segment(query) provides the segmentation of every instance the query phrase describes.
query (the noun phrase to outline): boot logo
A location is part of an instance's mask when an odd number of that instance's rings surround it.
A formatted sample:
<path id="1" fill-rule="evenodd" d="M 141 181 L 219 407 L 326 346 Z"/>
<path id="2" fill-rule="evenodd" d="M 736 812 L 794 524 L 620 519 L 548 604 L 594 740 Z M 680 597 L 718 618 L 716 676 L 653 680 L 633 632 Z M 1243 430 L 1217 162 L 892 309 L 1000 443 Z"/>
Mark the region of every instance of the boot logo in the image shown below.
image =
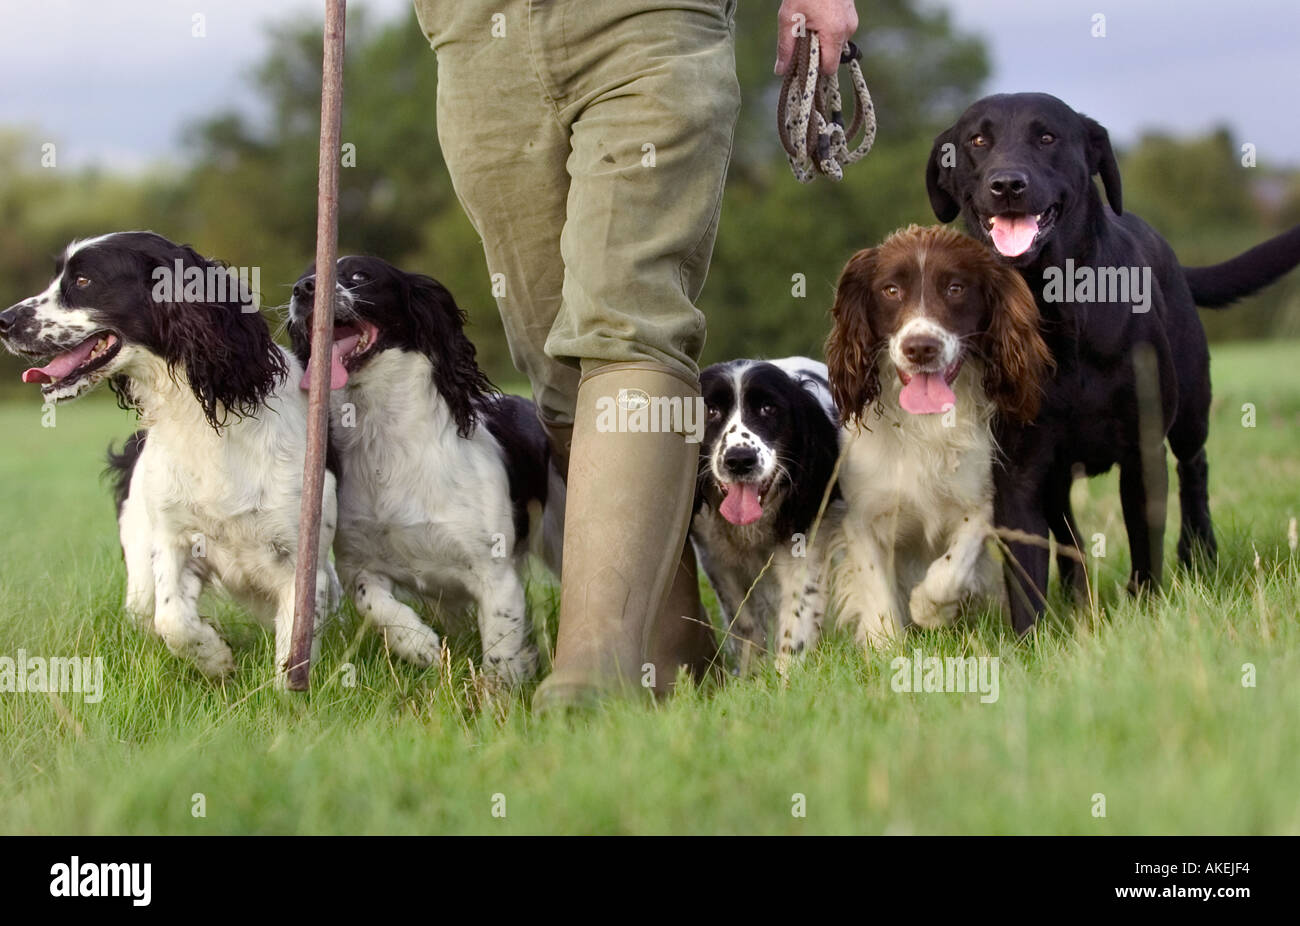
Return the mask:
<path id="1" fill-rule="evenodd" d="M 596 430 L 601 433 L 680 433 L 688 444 L 697 444 L 702 441 L 707 412 L 701 396 L 652 396 L 640 388 L 620 388 L 615 396 L 599 396 L 596 401 Z"/>
<path id="2" fill-rule="evenodd" d="M 633 388 L 623 388 L 618 391 L 617 402 L 620 408 L 630 411 L 637 411 L 650 407 L 650 397 L 644 390 Z"/>

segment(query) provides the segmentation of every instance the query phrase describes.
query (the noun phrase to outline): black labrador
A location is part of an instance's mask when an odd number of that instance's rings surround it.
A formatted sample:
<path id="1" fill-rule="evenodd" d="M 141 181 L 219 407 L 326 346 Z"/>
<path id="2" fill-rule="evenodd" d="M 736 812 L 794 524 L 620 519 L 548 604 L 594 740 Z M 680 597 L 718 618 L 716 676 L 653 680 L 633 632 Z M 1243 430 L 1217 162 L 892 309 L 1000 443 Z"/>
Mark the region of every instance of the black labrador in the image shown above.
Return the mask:
<path id="1" fill-rule="evenodd" d="M 1263 288 L 1300 263 L 1300 226 L 1223 263 L 1202 268 L 1183 268 L 1167 242 L 1140 218 L 1122 211 L 1120 175 L 1106 129 L 1049 94 L 993 95 L 977 102 L 935 140 L 925 178 L 933 210 L 944 223 L 963 215 L 969 230 L 1020 271 L 1039 300 L 1044 335 L 1057 364 L 1036 420 L 1026 425 L 1000 421 L 997 436 L 1005 458 L 995 477 L 995 516 L 999 526 L 1045 539 L 1049 530 L 1062 549 L 1057 563 L 1064 586 L 1082 592 L 1085 574 L 1074 556 L 1081 542 L 1069 501 L 1070 484 L 1078 470 L 1092 476 L 1119 465 L 1122 509 L 1131 552 L 1130 590 L 1160 585 L 1167 495 L 1166 439 L 1177 461 L 1181 509 L 1180 562 L 1213 561 L 1217 551 L 1208 505 L 1206 443 L 1211 389 L 1207 340 L 1195 307 L 1219 308 Z M 1013 626 L 1024 634 L 1043 611 L 1050 563 L 1046 543 L 1010 543 L 1018 567 L 1008 573 Z M 1109 209 L 1091 178 L 1100 175 Z"/>

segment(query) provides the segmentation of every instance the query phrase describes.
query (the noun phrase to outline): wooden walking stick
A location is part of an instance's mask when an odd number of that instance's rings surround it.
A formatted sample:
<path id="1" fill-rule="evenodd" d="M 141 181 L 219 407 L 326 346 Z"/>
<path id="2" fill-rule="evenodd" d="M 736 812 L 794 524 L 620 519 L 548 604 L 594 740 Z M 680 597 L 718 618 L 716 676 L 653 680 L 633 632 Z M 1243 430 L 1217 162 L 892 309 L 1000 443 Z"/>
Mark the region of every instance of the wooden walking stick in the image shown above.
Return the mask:
<path id="1" fill-rule="evenodd" d="M 312 355 L 320 360 L 330 355 L 333 336 L 337 240 L 340 143 L 346 0 L 326 0 L 323 45 L 322 93 L 318 180 L 318 213 L 316 247 L 316 277 L 311 344 Z M 308 691 L 316 605 L 316 587 L 329 406 L 329 362 L 317 362 L 309 368 L 309 407 L 295 587 L 295 613 L 288 667 L 288 689 L 296 691 Z"/>

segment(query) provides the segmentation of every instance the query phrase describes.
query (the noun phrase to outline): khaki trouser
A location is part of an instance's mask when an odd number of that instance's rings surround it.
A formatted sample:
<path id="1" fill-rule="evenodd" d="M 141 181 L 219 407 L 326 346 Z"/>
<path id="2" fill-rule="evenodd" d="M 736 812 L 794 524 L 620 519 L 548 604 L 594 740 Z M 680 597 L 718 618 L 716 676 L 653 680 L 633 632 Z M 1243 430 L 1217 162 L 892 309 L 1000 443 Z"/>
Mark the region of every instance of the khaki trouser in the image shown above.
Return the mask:
<path id="1" fill-rule="evenodd" d="M 696 376 L 706 326 L 695 306 L 711 257 L 739 102 L 733 50 L 735 0 L 414 0 L 418 19 L 438 58 L 437 124 L 441 146 L 457 195 L 481 237 L 514 363 L 529 378 L 543 418 L 556 423 L 571 423 L 580 370 L 611 362 L 654 361 Z"/>

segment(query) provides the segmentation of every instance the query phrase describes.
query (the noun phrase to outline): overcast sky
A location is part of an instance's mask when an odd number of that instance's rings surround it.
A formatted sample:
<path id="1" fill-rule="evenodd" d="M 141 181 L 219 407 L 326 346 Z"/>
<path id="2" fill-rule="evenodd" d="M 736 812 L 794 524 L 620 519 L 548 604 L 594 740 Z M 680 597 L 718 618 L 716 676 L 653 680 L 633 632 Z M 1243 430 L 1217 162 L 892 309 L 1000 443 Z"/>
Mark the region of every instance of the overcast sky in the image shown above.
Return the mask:
<path id="1" fill-rule="evenodd" d="M 1106 124 L 1119 144 L 1131 142 L 1144 127 L 1191 135 L 1226 121 L 1241 139 L 1257 144 L 1261 165 L 1300 162 L 1300 2 L 1288 0 L 952 0 L 948 4 L 960 25 L 983 36 L 991 49 L 995 70 L 987 91 L 1038 90 L 1050 92 Z M 58 144 L 60 164 L 96 164 L 137 169 L 159 160 L 180 160 L 179 129 L 184 123 L 229 106 L 255 107 L 255 94 L 244 78 L 265 51 L 265 23 L 294 16 L 320 18 L 323 3 L 307 0 L 0 0 L 0 126 L 21 125 Z M 352 0 L 383 16 L 405 16 L 416 29 L 409 0 Z M 1092 38 L 1092 16 L 1099 11 L 1106 14 L 1106 38 Z M 857 0 L 863 29 L 870 29 L 872 0 Z M 205 15 L 206 38 L 191 37 L 194 13 Z M 740 0 L 768 4 L 775 12 L 777 0 Z"/>

